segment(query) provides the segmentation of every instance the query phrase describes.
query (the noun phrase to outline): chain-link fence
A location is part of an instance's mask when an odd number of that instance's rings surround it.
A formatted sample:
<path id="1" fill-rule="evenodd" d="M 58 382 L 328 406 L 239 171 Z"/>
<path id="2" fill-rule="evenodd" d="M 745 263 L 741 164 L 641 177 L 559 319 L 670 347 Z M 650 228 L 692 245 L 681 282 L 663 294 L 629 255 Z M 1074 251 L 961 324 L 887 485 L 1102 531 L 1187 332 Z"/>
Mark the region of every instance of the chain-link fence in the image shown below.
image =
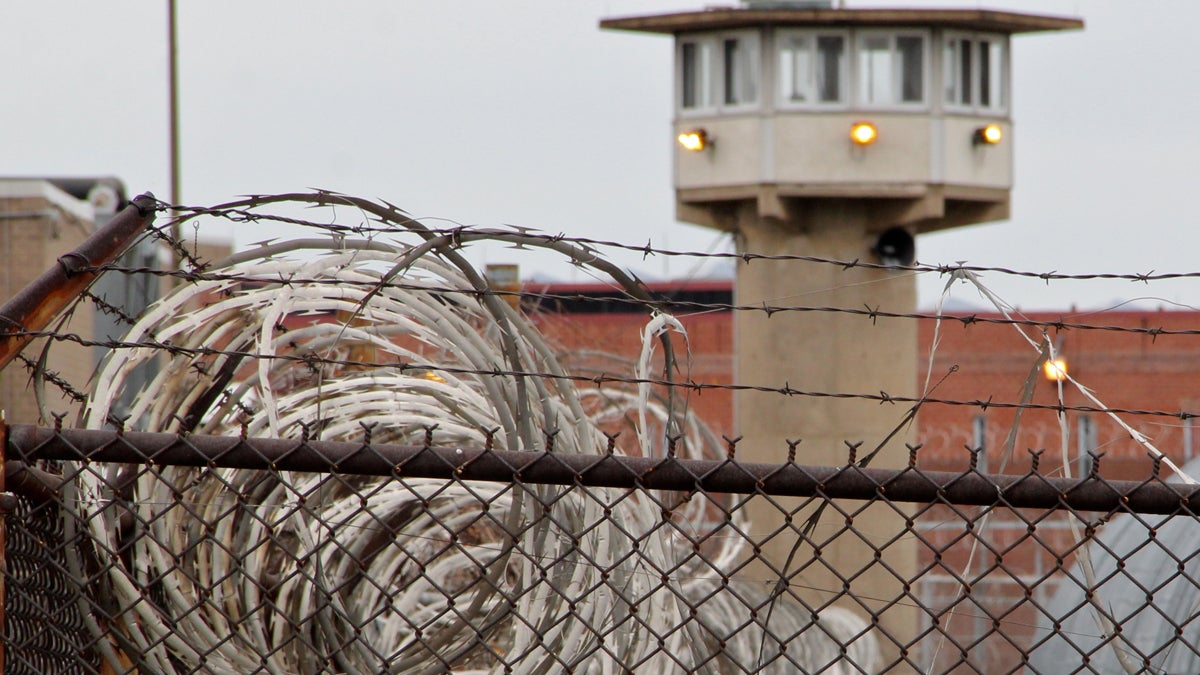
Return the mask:
<path id="1" fill-rule="evenodd" d="M 429 228 L 385 203 L 317 193 L 260 197 L 216 208 L 176 209 L 185 223 L 210 218 L 316 229 L 321 236 L 263 243 L 214 263 L 158 230 L 185 269 L 163 271 L 116 259 L 119 236 L 64 256 L 56 269 L 0 309 L 0 365 L 14 358 L 31 376 L 29 413 L 4 426 L 4 673 L 713 672 L 1200 672 L 1197 577 L 1194 468 L 1173 463 L 1193 457 L 1194 400 L 1124 397 L 1113 406 L 1062 372 L 1047 389 L 1036 377 L 1062 346 L 1049 331 L 1092 331 L 1140 340 L 1140 352 L 1173 339 L 1172 363 L 1196 328 L 1089 324 L 1025 318 L 998 301 L 994 316 L 961 316 L 830 305 L 734 304 L 730 296 L 657 294 L 597 253 L 618 244 L 535 234 L 519 228 Z M 854 382 L 739 378 L 727 340 L 738 315 L 839 317 L 813 326 L 813 333 L 856 345 L 838 355 L 775 350 L 756 356 L 832 362 L 860 370 Z M 606 281 L 602 293 L 504 287 L 472 267 L 461 250 L 482 241 L 552 252 Z M 173 287 L 155 304 L 135 307 L 86 286 L 102 273 Z M 898 279 L 897 270 L 876 263 L 745 254 L 737 264 L 787 263 Z M 914 339 L 912 324 L 932 325 L 925 376 L 918 378 L 908 351 L 890 363 L 864 346 Z M 131 238 L 166 206 L 144 195 L 112 222 Z M 94 350 L 103 358 L 97 369 L 55 371 L 55 353 L 64 345 Z M 107 313 L 120 330 L 100 336 L 65 322 L 91 312 Z M 945 346 L 982 337 L 992 348 L 975 364 Z M 329 207 L 329 221 L 261 211 L 267 206 Z M 985 291 L 976 268 L 909 268 L 944 274 Z M 600 302 L 596 311 L 553 314 L 537 309 L 552 300 L 562 306 Z M 859 362 L 869 357 L 892 377 L 886 391 Z M 1012 363 L 1018 376 L 998 390 L 996 372 Z M 1010 331 L 1017 347 L 1002 352 L 998 331 Z M 1055 459 L 1022 448 L 1056 448 Z"/>
<path id="2" fill-rule="evenodd" d="M 754 465 L 725 460 L 658 459 L 503 451 L 440 445 L 398 446 L 374 443 L 366 430 L 360 443 L 44 429 L 19 424 L 9 428 L 10 488 L 21 496 L 7 523 L 6 672 L 715 672 L 1072 672 L 1193 672 L 1199 662 L 1195 619 L 1200 601 L 1192 503 L 1197 490 L 1159 481 L 1150 460 L 1142 482 L 1053 479 L 1034 471 L 1019 477 L 923 471 L 918 458 L 905 470 Z M 742 517 L 752 503 L 769 503 L 770 522 Z M 770 556 L 780 542 L 788 554 Z"/>

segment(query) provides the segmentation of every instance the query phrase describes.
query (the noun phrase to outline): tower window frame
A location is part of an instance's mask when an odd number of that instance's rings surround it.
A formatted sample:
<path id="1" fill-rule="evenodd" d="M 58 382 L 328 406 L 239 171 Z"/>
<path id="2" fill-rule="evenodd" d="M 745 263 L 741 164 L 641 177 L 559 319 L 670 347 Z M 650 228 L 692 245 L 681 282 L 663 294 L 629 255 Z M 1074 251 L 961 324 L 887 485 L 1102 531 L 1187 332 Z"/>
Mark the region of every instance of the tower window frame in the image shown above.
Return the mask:
<path id="1" fill-rule="evenodd" d="M 854 104 L 858 108 L 872 110 L 924 110 L 929 108 L 931 99 L 930 56 L 931 35 L 929 31 L 915 30 L 859 30 L 854 43 L 854 64 L 853 68 Z M 918 48 L 916 62 L 912 59 L 914 42 Z"/>
<path id="2" fill-rule="evenodd" d="M 941 41 L 943 71 L 942 76 L 942 103 L 947 111 L 988 115 L 1006 114 L 1009 106 L 1009 37 L 1002 34 L 966 32 L 945 32 Z"/>
<path id="3" fill-rule="evenodd" d="M 774 49 L 776 105 L 782 109 L 844 109 L 849 107 L 852 83 L 850 75 L 853 44 L 849 30 L 817 30 L 787 29 L 776 32 Z M 829 56 L 836 54 L 836 63 L 830 64 Z"/>
<path id="4" fill-rule="evenodd" d="M 763 91 L 760 38 L 756 31 L 733 31 L 681 37 L 676 44 L 677 78 L 676 109 L 681 117 L 709 115 L 725 111 L 734 112 L 757 109 L 763 101 Z"/>

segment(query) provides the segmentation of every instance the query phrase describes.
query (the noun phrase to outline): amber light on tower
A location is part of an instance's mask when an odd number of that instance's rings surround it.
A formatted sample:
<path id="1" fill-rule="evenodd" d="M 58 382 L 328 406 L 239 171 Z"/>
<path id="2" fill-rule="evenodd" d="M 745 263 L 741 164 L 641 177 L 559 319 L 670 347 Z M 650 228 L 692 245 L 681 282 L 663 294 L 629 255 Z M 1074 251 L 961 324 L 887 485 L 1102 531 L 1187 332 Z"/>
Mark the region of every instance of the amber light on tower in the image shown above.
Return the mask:
<path id="1" fill-rule="evenodd" d="M 976 144 L 994 145 L 1000 143 L 1003 138 L 1003 132 L 1000 126 L 995 124 L 990 124 L 976 129 L 974 139 Z"/>
<path id="2" fill-rule="evenodd" d="M 687 150 L 697 152 L 704 150 L 709 146 L 710 142 L 706 130 L 702 129 L 694 129 L 680 133 L 677 137 L 678 142 Z"/>
<path id="3" fill-rule="evenodd" d="M 1061 358 L 1050 359 L 1046 360 L 1043 365 L 1043 373 L 1047 380 L 1056 382 L 1065 380 L 1067 376 L 1068 368 L 1066 360 Z"/>
<path id="4" fill-rule="evenodd" d="M 858 122 L 852 125 L 850 132 L 850 137 L 853 142 L 859 145 L 868 145 L 876 141 L 878 137 L 878 131 L 874 124 L 867 122 Z"/>

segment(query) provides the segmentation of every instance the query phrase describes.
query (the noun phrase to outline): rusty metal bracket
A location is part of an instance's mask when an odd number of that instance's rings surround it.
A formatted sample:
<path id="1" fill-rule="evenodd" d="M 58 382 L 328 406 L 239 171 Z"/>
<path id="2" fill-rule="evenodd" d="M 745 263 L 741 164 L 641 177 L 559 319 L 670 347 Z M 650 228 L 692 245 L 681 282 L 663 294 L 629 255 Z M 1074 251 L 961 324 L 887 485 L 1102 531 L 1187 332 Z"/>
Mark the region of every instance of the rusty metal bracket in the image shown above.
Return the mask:
<path id="1" fill-rule="evenodd" d="M 5 608 L 7 604 L 5 595 L 9 567 L 6 553 L 7 547 L 7 525 L 4 517 L 0 514 L 0 571 L 4 571 L 0 576 L 0 634 L 7 635 L 6 616 Z M 6 464 L 5 460 L 8 447 L 8 427 L 3 411 L 0 411 L 0 464 Z M 4 672 L 7 653 L 7 643 L 0 645 L 0 673 Z M 7 487 L 4 472 L 0 470 L 0 492 L 6 491 Z"/>
<path id="2" fill-rule="evenodd" d="M 60 257 L 55 265 L 5 303 L 0 309 L 0 369 L 4 368 L 33 338 L 29 333 L 41 330 L 50 324 L 58 314 L 82 293 L 98 275 L 89 269 L 109 263 L 121 255 L 140 233 L 144 231 L 152 224 L 156 201 L 150 192 L 137 197 L 108 223 L 96 231 L 75 250 Z"/>

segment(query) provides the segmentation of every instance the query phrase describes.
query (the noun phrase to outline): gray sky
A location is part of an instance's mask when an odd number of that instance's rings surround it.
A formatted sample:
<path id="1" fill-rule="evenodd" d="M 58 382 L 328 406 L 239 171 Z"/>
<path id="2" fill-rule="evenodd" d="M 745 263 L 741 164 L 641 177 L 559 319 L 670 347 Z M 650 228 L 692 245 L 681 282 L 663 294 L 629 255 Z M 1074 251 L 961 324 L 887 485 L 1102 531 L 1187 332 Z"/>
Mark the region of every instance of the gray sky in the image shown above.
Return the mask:
<path id="1" fill-rule="evenodd" d="M 179 0 L 184 203 L 213 204 L 242 194 L 323 188 L 390 200 L 416 216 L 489 226 L 507 223 L 581 236 L 695 251 L 721 245 L 715 232 L 674 222 L 670 182 L 671 42 L 669 38 L 599 31 L 600 18 L 700 7 L 704 1 L 348 1 Z M 925 7 L 980 7 L 1083 16 L 1086 31 L 1021 37 L 1014 42 L 1015 187 L 1011 221 L 922 237 L 917 249 L 921 262 L 993 265 L 1033 271 L 1090 272 L 1190 271 L 1199 269 L 1200 221 L 1188 200 L 1195 193 L 1200 141 L 1200 76 L 1193 54 L 1200 1 L 967 1 L 917 3 Z M 116 175 L 135 193 L 148 190 L 167 198 L 166 3 L 132 0 L 86 3 L 45 0 L 0 6 L 0 62 L 6 64 L 0 118 L 0 175 Z M 1021 308 L 1098 307 L 1141 296 L 1200 307 L 1200 283 L 1025 282 L 990 274 L 984 282 Z M 539 268 L 567 279 L 572 273 L 543 258 L 496 249 L 474 253 L 478 262 L 520 262 L 526 276 Z M 648 275 L 688 275 L 688 262 L 618 258 Z M 207 236 L 231 235 L 239 245 L 286 234 L 260 225 L 206 232 Z M 920 280 L 922 304 L 932 304 L 944 281 L 930 274 Z M 955 297 L 979 304 L 978 295 L 964 288 Z M 915 4 L 849 1 L 851 7 Z"/>

